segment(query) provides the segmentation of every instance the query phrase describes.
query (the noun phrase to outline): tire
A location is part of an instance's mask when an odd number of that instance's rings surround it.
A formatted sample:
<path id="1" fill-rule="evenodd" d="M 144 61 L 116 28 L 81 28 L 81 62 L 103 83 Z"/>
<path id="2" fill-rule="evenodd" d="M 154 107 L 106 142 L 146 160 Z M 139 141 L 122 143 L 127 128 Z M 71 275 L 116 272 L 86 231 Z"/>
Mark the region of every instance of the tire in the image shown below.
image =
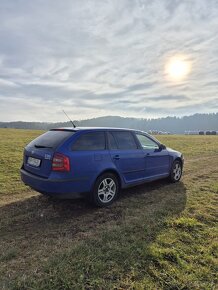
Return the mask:
<path id="1" fill-rule="evenodd" d="M 105 207 L 111 205 L 117 197 L 119 190 L 119 183 L 117 178 L 114 174 L 110 173 L 104 173 L 104 174 L 98 177 L 95 183 L 94 188 L 91 194 L 91 202 L 95 205 L 99 207 Z"/>
<path id="2" fill-rule="evenodd" d="M 182 165 L 181 161 L 177 160 L 173 162 L 171 169 L 170 176 L 169 175 L 170 181 L 174 183 L 179 181 L 181 179 L 182 175 Z"/>

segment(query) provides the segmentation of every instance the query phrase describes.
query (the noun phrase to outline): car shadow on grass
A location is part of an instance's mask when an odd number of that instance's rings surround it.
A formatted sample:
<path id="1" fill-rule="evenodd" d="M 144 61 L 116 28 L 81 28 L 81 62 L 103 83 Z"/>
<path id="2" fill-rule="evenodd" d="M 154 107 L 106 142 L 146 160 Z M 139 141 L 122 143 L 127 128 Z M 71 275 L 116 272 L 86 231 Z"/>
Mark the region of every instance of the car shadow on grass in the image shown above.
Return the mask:
<path id="1" fill-rule="evenodd" d="M 121 232 L 126 229 L 131 225 L 130 234 L 134 227 L 135 223 L 135 231 L 142 221 L 149 231 L 144 241 L 148 244 L 154 241 L 161 227 L 157 226 L 159 220 L 164 220 L 164 217 L 178 214 L 184 210 L 186 203 L 186 188 L 182 182 L 170 184 L 165 180 L 161 180 L 123 190 L 115 203 L 109 207 L 105 208 L 96 208 L 89 204 L 83 200 L 56 200 L 40 195 L 6 205 L 0 208 L 0 247 L 3 253 L 0 257 L 0 263 L 5 267 L 1 275 L 9 275 L 16 278 L 21 274 L 28 273 L 32 268 L 41 267 L 41 262 L 48 259 L 52 258 L 54 253 L 63 252 L 68 249 L 75 243 L 82 242 L 87 239 L 101 236 L 102 231 L 109 233 L 115 229 Z M 108 238 L 113 239 L 114 234 L 110 234 Z"/>
<path id="2" fill-rule="evenodd" d="M 166 180 L 161 180 L 122 190 L 116 202 L 111 206 L 104 208 L 96 208 L 83 199 L 67 200 L 59 200 L 40 195 L 29 198 L 0 207 L 0 228 L 3 235 L 14 235 L 15 232 L 22 235 L 23 231 L 29 236 L 39 234 L 49 236 L 49 231 L 53 234 L 58 232 L 70 229 L 71 232 L 77 232 L 87 228 L 94 228 L 98 225 L 113 220 L 117 220 L 125 218 L 127 209 L 132 211 L 142 208 L 154 207 L 163 211 L 166 209 L 169 212 L 180 212 L 185 208 L 186 200 L 186 188 L 182 182 L 171 184 Z M 39 232 L 46 228 L 46 232 Z M 162 204 L 167 201 L 166 205 Z"/>

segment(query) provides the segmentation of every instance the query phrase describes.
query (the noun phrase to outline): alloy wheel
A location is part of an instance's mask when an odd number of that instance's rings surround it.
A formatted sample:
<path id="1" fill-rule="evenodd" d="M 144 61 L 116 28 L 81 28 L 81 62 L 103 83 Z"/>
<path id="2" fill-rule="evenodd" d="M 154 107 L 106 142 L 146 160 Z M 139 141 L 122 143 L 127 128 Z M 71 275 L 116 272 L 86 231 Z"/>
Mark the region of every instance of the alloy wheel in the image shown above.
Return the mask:
<path id="1" fill-rule="evenodd" d="M 175 181 L 178 181 L 180 179 L 182 172 L 181 164 L 177 162 L 176 164 L 175 162 L 175 165 L 173 169 L 173 176 Z"/>
<path id="2" fill-rule="evenodd" d="M 102 203 L 109 203 L 114 197 L 116 193 L 116 185 L 115 181 L 111 178 L 108 177 L 108 178 L 103 179 L 99 185 L 97 193 L 99 198 Z"/>

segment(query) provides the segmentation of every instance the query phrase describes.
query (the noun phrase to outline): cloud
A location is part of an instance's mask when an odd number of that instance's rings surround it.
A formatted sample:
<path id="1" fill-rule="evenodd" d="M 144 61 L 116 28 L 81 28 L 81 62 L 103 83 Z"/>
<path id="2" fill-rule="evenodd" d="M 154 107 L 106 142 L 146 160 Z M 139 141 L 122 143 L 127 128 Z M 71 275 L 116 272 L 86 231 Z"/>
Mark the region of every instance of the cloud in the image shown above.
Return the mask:
<path id="1" fill-rule="evenodd" d="M 189 98 L 187 96 L 183 95 L 161 95 L 163 96 L 148 97 L 145 99 L 156 101 L 154 102 L 159 101 L 169 101 L 171 102 L 172 100 L 181 101 L 189 100 Z"/>
<path id="2" fill-rule="evenodd" d="M 0 120 L 65 121 L 65 116 L 60 112 L 64 108 L 74 118 L 80 119 L 105 115 L 116 114 L 123 116 L 144 117 L 157 117 L 169 115 L 182 115 L 196 113 L 217 111 L 218 39 L 218 1 L 197 0 L 193 1 L 159 0 L 122 0 L 118 1 L 82 0 L 67 0 L 63 2 L 57 0 L 15 1 L 0 1 L 0 16 L 1 20 L 0 35 L 1 42 L 0 49 Z M 184 55 L 192 64 L 192 70 L 190 74 L 185 80 L 178 83 L 167 80 L 165 72 L 165 65 L 169 58 L 178 54 Z"/>

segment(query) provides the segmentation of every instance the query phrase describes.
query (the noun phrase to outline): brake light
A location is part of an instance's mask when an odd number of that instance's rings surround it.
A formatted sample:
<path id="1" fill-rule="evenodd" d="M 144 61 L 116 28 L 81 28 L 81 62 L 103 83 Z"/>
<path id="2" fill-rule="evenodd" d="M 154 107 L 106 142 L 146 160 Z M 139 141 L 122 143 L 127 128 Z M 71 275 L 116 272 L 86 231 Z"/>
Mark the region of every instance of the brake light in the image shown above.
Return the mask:
<path id="1" fill-rule="evenodd" d="M 68 157 L 64 155 L 59 153 L 55 153 L 52 161 L 52 170 L 55 171 L 68 171 L 69 173 L 70 169 L 70 161 Z"/>

